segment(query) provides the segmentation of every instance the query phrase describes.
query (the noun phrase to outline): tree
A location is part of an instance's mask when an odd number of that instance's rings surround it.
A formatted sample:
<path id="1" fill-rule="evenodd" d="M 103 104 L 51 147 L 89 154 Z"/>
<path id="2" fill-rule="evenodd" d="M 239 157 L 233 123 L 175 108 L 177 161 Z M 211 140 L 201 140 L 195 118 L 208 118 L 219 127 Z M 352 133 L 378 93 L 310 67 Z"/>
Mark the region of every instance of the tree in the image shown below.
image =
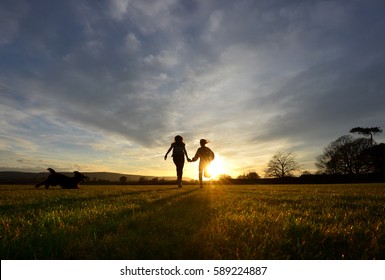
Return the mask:
<path id="1" fill-rule="evenodd" d="M 257 172 L 253 171 L 251 171 L 247 174 L 247 178 L 251 180 L 261 179 L 260 178 L 260 177 Z"/>
<path id="2" fill-rule="evenodd" d="M 384 175 L 385 173 L 385 145 L 384 143 L 380 143 L 380 144 L 372 146 L 363 152 L 363 156 L 368 163 L 368 171 L 372 173 Z"/>
<path id="3" fill-rule="evenodd" d="M 145 182 L 149 179 L 147 177 L 143 176 L 142 175 L 139 179 L 139 182 Z"/>
<path id="4" fill-rule="evenodd" d="M 247 180 L 245 179 L 250 180 L 254 180 L 259 179 L 261 178 L 257 172 L 253 171 L 250 171 L 246 174 L 245 172 L 244 174 L 237 177 L 238 179 Z"/>
<path id="5" fill-rule="evenodd" d="M 376 135 L 382 133 L 382 129 L 379 127 L 361 128 L 363 127 L 354 127 L 348 132 L 353 133 L 355 133 L 360 134 L 366 136 L 370 136 L 370 139 L 373 144 L 373 135 Z"/>
<path id="6" fill-rule="evenodd" d="M 369 167 L 368 161 L 365 159 L 365 155 L 364 153 L 368 148 L 372 146 L 372 140 L 366 138 L 362 138 L 354 139 L 351 135 L 346 135 L 340 137 L 336 140 L 332 142 L 324 149 L 324 153 L 320 155 L 316 158 L 316 165 L 319 170 L 320 171 L 327 174 L 355 174 L 368 173 Z"/>
<path id="7" fill-rule="evenodd" d="M 230 175 L 225 174 L 221 174 L 220 176 L 219 174 L 218 181 L 223 182 L 224 182 L 228 181 L 232 179 Z"/>
<path id="8" fill-rule="evenodd" d="M 370 173 L 370 168 L 371 170 L 370 164 L 365 156 L 366 150 L 373 146 L 373 141 L 372 139 L 362 138 L 357 138 L 359 139 L 355 139 L 351 145 L 352 163 L 352 169 L 354 174 L 361 174 Z"/>
<path id="9" fill-rule="evenodd" d="M 127 181 L 127 177 L 126 176 L 122 176 L 119 178 L 119 181 L 121 184 L 125 184 Z"/>
<path id="10" fill-rule="evenodd" d="M 295 156 L 291 153 L 289 153 L 277 152 L 272 158 L 269 162 L 266 169 L 264 170 L 265 172 L 266 177 L 275 177 L 282 178 L 288 176 L 292 176 L 293 171 L 299 171 L 300 169 L 300 164 L 295 160 Z"/>
<path id="11" fill-rule="evenodd" d="M 349 152 L 344 148 L 347 144 L 352 142 L 353 137 L 349 135 L 345 135 L 340 137 L 336 140 L 332 142 L 324 149 L 324 153 L 320 155 L 316 158 L 316 166 L 321 172 L 329 174 L 334 174 L 345 173 L 345 171 L 340 169 L 346 169 L 349 164 L 344 164 L 349 161 L 347 157 L 349 156 Z"/>

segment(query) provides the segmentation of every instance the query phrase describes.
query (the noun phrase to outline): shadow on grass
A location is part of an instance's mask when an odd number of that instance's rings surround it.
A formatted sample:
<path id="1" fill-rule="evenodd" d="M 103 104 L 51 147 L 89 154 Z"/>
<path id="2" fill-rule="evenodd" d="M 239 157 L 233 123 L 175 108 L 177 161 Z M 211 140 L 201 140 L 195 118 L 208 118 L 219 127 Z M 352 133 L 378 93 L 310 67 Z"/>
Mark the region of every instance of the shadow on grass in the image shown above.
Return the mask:
<path id="1" fill-rule="evenodd" d="M 79 225 L 67 224 L 55 216 L 50 217 L 51 222 L 45 218 L 44 225 L 32 224 L 28 230 L 29 234 L 22 233 L 18 236 L 2 236 L 1 259 L 170 259 L 201 258 L 199 247 L 189 246 L 191 240 L 195 238 L 197 234 L 209 221 L 207 213 L 209 209 L 209 200 L 200 194 L 200 190 L 193 188 L 179 190 L 167 189 L 167 197 L 153 197 L 149 199 L 141 199 L 137 208 L 125 207 L 121 200 L 126 200 L 128 206 L 131 202 L 132 196 L 139 192 L 131 192 L 84 199 L 89 200 L 101 200 L 106 199 L 111 200 L 115 197 L 120 199 L 120 206 L 117 210 L 106 213 L 101 213 L 89 220 L 82 221 Z M 81 198 L 65 198 L 50 202 L 61 207 L 81 207 L 76 203 L 85 202 Z M 36 204 L 31 204 L 18 211 L 18 215 L 31 207 L 38 207 Z M 153 191 L 149 190 L 141 193 L 149 193 Z M 17 211 L 16 208 L 7 211 Z"/>
<path id="2" fill-rule="evenodd" d="M 208 199 L 199 195 L 199 189 L 187 190 L 189 191 L 178 192 L 171 196 L 142 204 L 140 208 L 123 210 L 110 217 L 110 226 L 103 233 L 103 226 L 96 228 L 97 236 L 92 248 L 85 249 L 92 254 L 85 258 L 120 259 L 198 259 L 202 258 L 201 251 L 195 246 L 194 239 L 203 227 L 209 223 L 209 215 L 207 215 L 210 203 Z"/>
<path id="3" fill-rule="evenodd" d="M 67 207 L 75 210 L 78 208 L 82 207 L 81 203 L 93 202 L 95 201 L 99 202 L 112 200 L 115 198 L 122 198 L 127 197 L 128 199 L 135 195 L 151 193 L 155 193 L 153 189 L 138 189 L 130 191 L 124 191 L 124 189 L 110 193 L 106 187 L 105 192 L 98 192 L 92 193 L 91 187 L 84 195 L 83 190 L 64 190 L 56 188 L 46 189 L 43 188 L 35 190 L 27 189 L 15 189 L 7 192 L 16 192 L 20 194 L 20 192 L 29 192 L 40 193 L 42 197 L 36 197 L 30 202 L 23 201 L 23 203 L 17 203 L 13 205 L 0 205 L 0 210 L 2 213 L 11 212 L 25 212 L 38 209 L 47 208 L 53 208 Z M 166 192 L 175 190 L 175 188 L 162 188 L 161 191 Z M 58 193 L 57 197 L 53 196 Z"/>
<path id="4" fill-rule="evenodd" d="M 376 191 L 369 197 L 364 196 L 356 197 L 344 189 L 332 196 L 306 190 L 300 195 L 295 194 L 279 196 L 268 189 L 264 192 L 254 191 L 246 195 L 237 188 L 215 186 L 202 189 L 190 186 L 182 189 L 169 188 L 134 191 L 128 189 L 124 192 L 90 192 L 83 197 L 75 195 L 73 201 L 70 197 L 54 198 L 46 203 L 52 207 L 48 211 L 40 210 L 37 202 L 33 201 L 20 210 L 12 204 L 1 220 L 0 239 L 0 258 L 6 259 L 218 259 L 385 259 L 385 230 L 383 196 Z M 32 206 L 34 213 L 27 213 Z M 361 188 L 367 192 L 367 185 Z"/>

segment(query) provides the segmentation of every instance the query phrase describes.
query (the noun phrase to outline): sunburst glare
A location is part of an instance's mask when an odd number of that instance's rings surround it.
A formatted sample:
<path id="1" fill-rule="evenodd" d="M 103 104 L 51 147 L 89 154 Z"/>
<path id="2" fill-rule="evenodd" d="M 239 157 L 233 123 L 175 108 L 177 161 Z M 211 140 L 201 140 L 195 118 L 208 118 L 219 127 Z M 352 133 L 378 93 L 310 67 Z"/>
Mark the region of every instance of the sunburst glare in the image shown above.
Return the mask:
<path id="1" fill-rule="evenodd" d="M 211 178 L 206 178 L 206 180 L 212 179 L 216 179 L 218 176 L 226 173 L 225 165 L 223 160 L 221 156 L 217 154 L 215 154 L 215 158 L 211 163 L 208 168 L 208 171 L 211 176 Z"/>

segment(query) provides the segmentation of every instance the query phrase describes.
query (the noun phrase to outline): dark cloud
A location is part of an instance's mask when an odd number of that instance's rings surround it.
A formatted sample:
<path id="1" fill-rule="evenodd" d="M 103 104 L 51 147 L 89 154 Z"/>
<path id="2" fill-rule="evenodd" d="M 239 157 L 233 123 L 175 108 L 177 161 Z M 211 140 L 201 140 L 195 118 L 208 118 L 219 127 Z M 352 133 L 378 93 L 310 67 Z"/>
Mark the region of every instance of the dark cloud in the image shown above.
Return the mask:
<path id="1" fill-rule="evenodd" d="M 102 1 L 19 1 L 3 1 L 0 5 L 1 24 L 0 43 L 0 92 L 2 108 L 2 123 L 1 134 L 28 141 L 23 150 L 24 165 L 31 154 L 49 156 L 37 139 L 46 134 L 44 144 L 70 154 L 86 148 L 76 136 L 81 132 L 90 144 L 86 153 L 108 149 L 106 143 L 112 139 L 125 139 L 126 144 L 119 143 L 116 147 L 125 147 L 131 155 L 150 157 L 154 150 L 160 152 L 176 133 L 183 133 L 186 138 L 196 142 L 203 137 L 211 138 L 227 157 L 233 155 L 234 167 L 259 165 L 278 149 L 293 149 L 309 162 L 318 153 L 321 146 L 346 133 L 353 126 L 385 126 L 383 122 L 385 47 L 385 23 L 382 12 L 385 5 L 380 1 L 216 1 L 132 1 L 124 0 Z M 4 137 L 1 141 L 1 151 L 15 153 L 16 148 Z M 63 135 L 59 142 L 52 141 L 55 135 Z M 119 159 L 118 148 L 112 152 Z M 73 142 L 73 146 L 65 145 L 67 140 Z M 244 150 L 250 151 L 246 159 Z M 137 168 L 143 163 L 133 163 Z M 25 127 L 36 127 L 32 131 Z"/>

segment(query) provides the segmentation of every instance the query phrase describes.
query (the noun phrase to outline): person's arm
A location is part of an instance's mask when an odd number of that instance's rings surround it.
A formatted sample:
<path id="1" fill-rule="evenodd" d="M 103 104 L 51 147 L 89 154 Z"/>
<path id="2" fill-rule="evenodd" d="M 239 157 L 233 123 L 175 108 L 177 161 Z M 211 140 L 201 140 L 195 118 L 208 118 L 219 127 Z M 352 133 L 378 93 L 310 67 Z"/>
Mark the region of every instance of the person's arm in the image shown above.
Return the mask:
<path id="1" fill-rule="evenodd" d="M 164 160 L 168 159 L 167 158 L 167 156 L 172 149 L 173 147 L 172 144 L 166 153 L 164 157 Z"/>
<path id="2" fill-rule="evenodd" d="M 195 155 L 191 160 L 193 162 L 195 162 L 197 159 L 198 161 L 199 155 L 200 148 L 199 150 L 199 147 Z"/>
<path id="3" fill-rule="evenodd" d="M 188 162 L 191 162 L 191 160 L 188 156 L 187 151 L 185 147 L 183 147 L 183 150 Z"/>

